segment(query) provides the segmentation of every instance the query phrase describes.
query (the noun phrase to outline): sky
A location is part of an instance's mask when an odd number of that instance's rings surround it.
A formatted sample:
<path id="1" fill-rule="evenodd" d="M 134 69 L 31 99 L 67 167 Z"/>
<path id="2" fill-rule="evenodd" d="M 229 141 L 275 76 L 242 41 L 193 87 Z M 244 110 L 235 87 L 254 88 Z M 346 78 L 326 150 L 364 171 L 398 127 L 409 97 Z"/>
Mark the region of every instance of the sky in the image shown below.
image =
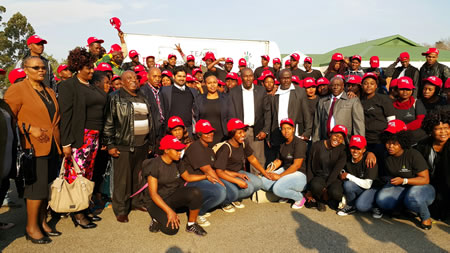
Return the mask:
<path id="1" fill-rule="evenodd" d="M 122 30 L 126 33 L 132 33 L 177 36 L 275 41 L 280 48 L 281 53 L 289 53 L 296 50 L 306 53 L 324 53 L 337 48 L 387 36 L 398 34 L 418 43 L 433 43 L 442 39 L 450 38 L 450 0 L 374 0 L 370 1 L 354 0 L 318 0 L 306 1 L 286 0 L 268 1 L 264 0 L 254 1 L 237 0 L 219 1 L 209 1 L 199 0 L 195 1 L 175 0 L 168 1 L 146 0 L 107 1 L 103 0 L 2 0 L 0 4 L 6 7 L 7 11 L 3 16 L 6 22 L 15 12 L 20 12 L 27 17 L 37 34 L 49 41 L 44 51 L 59 60 L 67 57 L 68 51 L 78 46 L 85 46 L 88 37 L 94 36 L 105 40 L 104 47 L 108 50 L 110 45 L 119 42 L 116 30 L 109 24 L 109 17 L 119 17 L 122 22 Z"/>

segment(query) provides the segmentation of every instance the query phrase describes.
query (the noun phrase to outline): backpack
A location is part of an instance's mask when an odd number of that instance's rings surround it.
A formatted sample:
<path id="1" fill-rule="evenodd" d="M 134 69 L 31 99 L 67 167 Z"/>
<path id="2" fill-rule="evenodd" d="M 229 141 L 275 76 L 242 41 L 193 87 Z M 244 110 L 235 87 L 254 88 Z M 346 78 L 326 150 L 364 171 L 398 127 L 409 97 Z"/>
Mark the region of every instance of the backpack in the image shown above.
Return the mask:
<path id="1" fill-rule="evenodd" d="M 212 148 L 215 154 L 217 154 L 218 150 L 224 145 L 228 146 L 230 152 L 229 153 L 229 158 L 230 158 L 232 154 L 232 150 L 231 145 L 226 141 L 222 141 L 224 142 L 220 142 L 214 145 Z M 243 144 L 243 148 L 245 148 L 245 141 Z"/>

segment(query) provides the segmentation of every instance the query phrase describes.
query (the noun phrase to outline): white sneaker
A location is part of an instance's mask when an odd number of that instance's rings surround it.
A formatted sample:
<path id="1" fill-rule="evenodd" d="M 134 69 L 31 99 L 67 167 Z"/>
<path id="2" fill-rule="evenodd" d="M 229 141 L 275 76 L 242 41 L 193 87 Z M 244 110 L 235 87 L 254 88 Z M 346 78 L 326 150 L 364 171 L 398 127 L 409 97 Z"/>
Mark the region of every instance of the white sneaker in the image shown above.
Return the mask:
<path id="1" fill-rule="evenodd" d="M 279 203 L 287 203 L 289 200 L 290 199 L 284 198 L 280 198 L 278 202 Z"/>
<path id="2" fill-rule="evenodd" d="M 232 202 L 232 205 L 237 208 L 242 209 L 240 208 L 245 208 L 245 206 L 242 202 L 238 201 L 234 201 L 236 202 Z"/>
<path id="3" fill-rule="evenodd" d="M 338 205 L 338 210 L 341 209 L 343 209 L 346 205 L 346 200 L 345 196 L 343 196 L 340 203 Z"/>
<path id="4" fill-rule="evenodd" d="M 228 213 L 232 213 L 235 212 L 235 209 L 233 205 L 231 204 L 227 204 L 229 205 L 224 205 L 222 206 L 222 210 Z"/>
<path id="5" fill-rule="evenodd" d="M 211 214 L 212 213 L 208 212 L 203 215 L 201 215 L 207 218 L 211 216 Z"/>
<path id="6" fill-rule="evenodd" d="M 197 222 L 200 226 L 205 227 L 210 226 L 210 222 L 207 220 L 205 216 L 200 216 L 200 214 L 197 218 Z"/>
<path id="7" fill-rule="evenodd" d="M 382 218 L 383 214 L 383 213 L 380 208 L 376 207 L 374 208 L 372 208 L 372 217 L 378 219 Z"/>

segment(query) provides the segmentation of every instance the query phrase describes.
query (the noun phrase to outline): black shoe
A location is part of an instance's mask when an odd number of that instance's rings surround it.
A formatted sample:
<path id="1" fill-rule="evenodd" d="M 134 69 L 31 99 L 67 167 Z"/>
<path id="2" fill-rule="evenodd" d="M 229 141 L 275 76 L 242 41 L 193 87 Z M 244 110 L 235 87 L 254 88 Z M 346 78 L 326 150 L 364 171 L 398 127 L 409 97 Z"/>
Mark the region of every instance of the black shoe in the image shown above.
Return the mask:
<path id="1" fill-rule="evenodd" d="M 309 201 L 308 200 L 305 204 L 305 207 L 309 209 L 312 208 L 317 208 L 317 202 Z"/>
<path id="2" fill-rule="evenodd" d="M 426 225 L 422 223 L 421 222 L 420 227 L 425 230 L 430 230 L 432 227 L 432 223 L 429 224 L 431 225 Z"/>
<path id="3" fill-rule="evenodd" d="M 337 215 L 342 216 L 344 216 L 355 213 L 356 212 L 356 208 L 354 206 L 346 205 L 346 206 L 338 211 L 337 210 Z"/>
<path id="4" fill-rule="evenodd" d="M 49 236 L 54 237 L 61 236 L 62 234 L 61 232 L 57 231 L 58 230 L 51 228 L 53 229 L 49 232 L 45 231 L 43 231 L 43 233 L 48 235 Z"/>
<path id="5" fill-rule="evenodd" d="M 326 210 L 326 206 L 325 203 L 321 202 L 317 202 L 317 207 L 318 211 L 323 212 L 327 211 Z"/>
<path id="6" fill-rule="evenodd" d="M 149 227 L 149 231 L 153 233 L 156 233 L 160 231 L 160 226 L 159 222 L 154 219 L 152 219 L 152 222 Z"/>
<path id="7" fill-rule="evenodd" d="M 39 239 L 35 239 L 33 238 L 26 232 L 25 234 L 26 238 L 26 240 L 30 240 L 32 243 L 37 244 L 47 244 L 53 241 L 48 237 L 44 236 L 43 237 Z"/>
<path id="8" fill-rule="evenodd" d="M 89 219 L 94 222 L 97 222 L 102 220 L 102 218 L 96 215 L 91 216 L 93 217 L 89 216 Z"/>
<path id="9" fill-rule="evenodd" d="M 79 226 L 84 229 L 89 229 L 97 227 L 97 224 L 93 223 L 94 222 L 89 222 L 89 223 L 85 225 L 81 224 L 79 220 L 78 221 L 72 213 L 71 216 L 71 217 L 75 227 Z"/>
<path id="10" fill-rule="evenodd" d="M 186 225 L 186 231 L 189 232 L 195 233 L 197 235 L 201 236 L 205 236 L 207 233 L 201 226 L 196 223 L 195 222 L 192 226 Z"/>

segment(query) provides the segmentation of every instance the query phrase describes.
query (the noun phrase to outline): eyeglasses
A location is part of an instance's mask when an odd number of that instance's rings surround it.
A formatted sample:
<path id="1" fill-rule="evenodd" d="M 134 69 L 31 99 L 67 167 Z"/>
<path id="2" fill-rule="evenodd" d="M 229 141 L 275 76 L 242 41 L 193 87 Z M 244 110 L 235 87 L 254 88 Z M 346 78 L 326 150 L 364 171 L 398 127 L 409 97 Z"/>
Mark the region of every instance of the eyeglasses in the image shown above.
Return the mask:
<path id="1" fill-rule="evenodd" d="M 37 71 L 42 70 L 44 70 L 42 71 L 46 70 L 45 66 L 25 66 L 25 68 L 30 68 Z"/>

